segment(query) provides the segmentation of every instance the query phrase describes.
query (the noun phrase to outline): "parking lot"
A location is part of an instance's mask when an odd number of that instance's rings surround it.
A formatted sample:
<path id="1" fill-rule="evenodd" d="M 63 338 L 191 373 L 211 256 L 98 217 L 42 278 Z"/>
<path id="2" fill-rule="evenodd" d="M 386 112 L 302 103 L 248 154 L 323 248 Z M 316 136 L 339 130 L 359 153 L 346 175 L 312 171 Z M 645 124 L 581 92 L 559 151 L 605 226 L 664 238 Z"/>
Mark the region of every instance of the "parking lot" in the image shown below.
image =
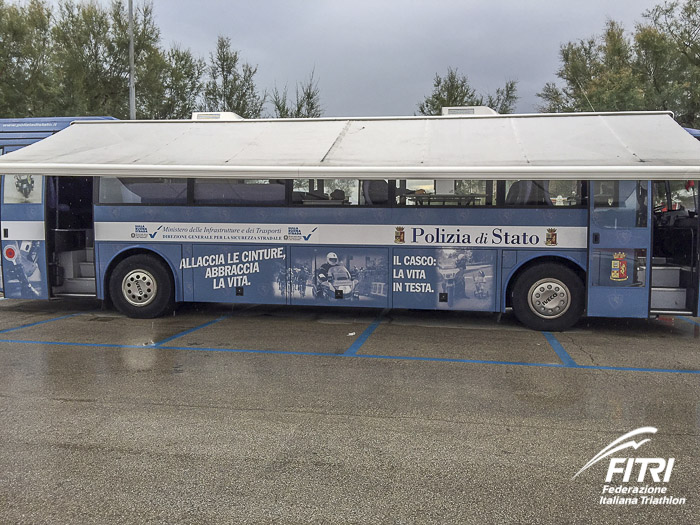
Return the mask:
<path id="1" fill-rule="evenodd" d="M 503 316 L 449 312 L 214 305 L 186 305 L 171 317 L 152 320 L 130 320 L 92 300 L 44 302 L 1 300 L 0 313 L 0 523 L 143 523 L 326 522 L 585 523 L 697 523 L 700 519 L 700 461 L 700 319 L 666 317 L 652 320 L 587 320 L 565 333 L 535 332 L 522 327 L 508 314 Z M 571 478 L 610 442 L 641 426 L 659 429 L 639 451 L 621 451 L 620 457 L 676 458 L 667 492 L 685 504 L 600 504 L 608 459 Z"/>

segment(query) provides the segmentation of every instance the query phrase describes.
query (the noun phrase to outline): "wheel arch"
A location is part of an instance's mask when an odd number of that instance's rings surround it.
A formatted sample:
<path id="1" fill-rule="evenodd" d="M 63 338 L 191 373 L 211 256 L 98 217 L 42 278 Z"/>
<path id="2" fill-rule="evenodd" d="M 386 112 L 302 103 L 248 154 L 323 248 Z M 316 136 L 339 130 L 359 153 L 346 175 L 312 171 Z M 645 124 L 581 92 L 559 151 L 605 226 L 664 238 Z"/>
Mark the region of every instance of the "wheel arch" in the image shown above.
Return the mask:
<path id="1" fill-rule="evenodd" d="M 111 302 L 109 290 L 109 283 L 113 272 L 117 265 L 124 260 L 132 256 L 139 255 L 146 255 L 152 257 L 165 266 L 169 271 L 168 273 L 175 291 L 175 302 L 182 301 L 182 293 L 179 279 L 175 278 L 176 274 L 176 270 L 169 260 L 158 252 L 148 248 L 138 246 L 126 248 L 116 253 L 109 262 L 105 271 L 102 283 L 104 298 L 105 301 Z"/>
<path id="2" fill-rule="evenodd" d="M 502 306 L 501 311 L 504 312 L 506 307 L 511 306 L 513 287 L 520 275 L 528 269 L 539 264 L 550 263 L 560 264 L 574 271 L 581 280 L 585 291 L 586 287 L 586 271 L 576 259 L 563 255 L 547 255 L 543 256 L 537 256 L 527 260 L 512 268 L 509 274 L 503 281 L 507 284 L 503 288 Z"/>

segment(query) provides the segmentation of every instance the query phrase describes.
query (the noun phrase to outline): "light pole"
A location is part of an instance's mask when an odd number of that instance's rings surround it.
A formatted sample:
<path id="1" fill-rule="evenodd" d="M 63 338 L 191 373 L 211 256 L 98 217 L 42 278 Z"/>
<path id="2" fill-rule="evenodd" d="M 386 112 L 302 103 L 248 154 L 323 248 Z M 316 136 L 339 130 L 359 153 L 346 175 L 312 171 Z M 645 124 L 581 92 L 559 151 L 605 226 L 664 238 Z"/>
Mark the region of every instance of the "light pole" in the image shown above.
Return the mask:
<path id="1" fill-rule="evenodd" d="M 129 43 L 129 97 L 130 119 L 135 120 L 136 119 L 135 106 L 135 92 L 134 69 L 134 48 L 133 25 L 133 0 L 129 0 L 128 5 L 128 21 Z"/>

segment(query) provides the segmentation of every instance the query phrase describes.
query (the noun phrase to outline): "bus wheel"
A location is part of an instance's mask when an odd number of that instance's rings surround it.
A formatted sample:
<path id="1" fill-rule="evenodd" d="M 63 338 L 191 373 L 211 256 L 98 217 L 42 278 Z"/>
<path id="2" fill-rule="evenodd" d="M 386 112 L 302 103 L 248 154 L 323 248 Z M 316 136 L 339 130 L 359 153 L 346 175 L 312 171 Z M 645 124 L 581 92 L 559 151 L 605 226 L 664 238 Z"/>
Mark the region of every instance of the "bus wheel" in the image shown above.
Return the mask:
<path id="1" fill-rule="evenodd" d="M 560 331 L 570 328 L 577 322 L 583 313 L 585 291 L 583 283 L 576 273 L 565 266 L 554 263 L 546 263 L 533 266 L 525 270 L 517 279 L 513 288 L 512 304 L 515 315 L 521 323 L 535 330 Z"/>
<path id="2" fill-rule="evenodd" d="M 110 298 L 118 311 L 131 318 L 153 318 L 161 316 L 171 311 L 174 305 L 174 288 L 170 272 L 162 263 L 153 257 L 146 255 L 134 255 L 120 262 L 113 271 L 109 283 Z"/>

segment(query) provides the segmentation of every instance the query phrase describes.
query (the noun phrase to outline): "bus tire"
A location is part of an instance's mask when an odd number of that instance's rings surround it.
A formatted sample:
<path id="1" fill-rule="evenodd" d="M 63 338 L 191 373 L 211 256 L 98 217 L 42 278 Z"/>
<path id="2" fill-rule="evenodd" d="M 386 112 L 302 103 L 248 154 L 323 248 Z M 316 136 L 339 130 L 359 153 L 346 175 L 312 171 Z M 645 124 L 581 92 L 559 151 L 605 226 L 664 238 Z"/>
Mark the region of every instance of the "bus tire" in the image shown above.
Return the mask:
<path id="1" fill-rule="evenodd" d="M 578 275 L 571 269 L 563 265 L 555 263 L 545 263 L 532 266 L 518 276 L 513 288 L 512 305 L 515 316 L 523 324 L 531 329 L 549 331 L 561 331 L 572 327 L 582 316 L 584 309 L 585 287 Z"/>
<path id="2" fill-rule="evenodd" d="M 109 284 L 110 299 L 119 312 L 129 317 L 145 319 L 159 317 L 173 310 L 174 304 L 174 285 L 170 270 L 162 263 L 152 256 L 140 254 L 131 256 L 118 263 L 110 277 Z"/>

